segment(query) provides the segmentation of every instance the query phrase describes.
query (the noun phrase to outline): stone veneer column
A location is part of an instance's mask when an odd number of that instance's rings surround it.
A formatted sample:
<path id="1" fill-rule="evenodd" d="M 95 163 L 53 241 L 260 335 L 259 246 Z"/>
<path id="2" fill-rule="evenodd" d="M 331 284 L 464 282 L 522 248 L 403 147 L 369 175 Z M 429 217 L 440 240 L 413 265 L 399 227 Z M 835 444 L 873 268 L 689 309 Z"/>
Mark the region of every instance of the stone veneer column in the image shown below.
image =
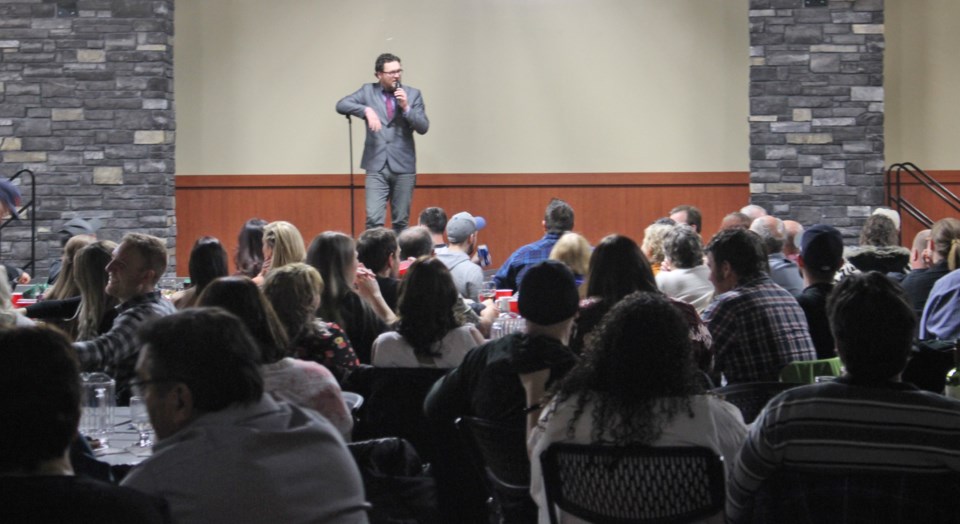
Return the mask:
<path id="1" fill-rule="evenodd" d="M 0 175 L 8 177 L 24 167 L 36 173 L 38 234 L 36 276 L 45 278 L 50 261 L 60 256 L 57 230 L 71 217 L 102 218 L 99 238 L 118 241 L 126 231 L 139 231 L 166 238 L 172 254 L 175 240 L 174 182 L 173 29 L 173 0 L 0 0 Z M 8 263 L 23 264 L 29 259 L 29 228 L 26 222 L 3 230 L 2 256 Z M 29 197 L 29 188 L 23 187 L 25 199 Z"/>
<path id="2" fill-rule="evenodd" d="M 872 207 L 883 203 L 884 140 L 883 127 L 884 96 L 883 83 L 883 0 L 829 0 L 826 7 L 804 7 L 804 0 L 750 0 L 750 187 L 752 203 L 764 206 L 773 214 L 806 224 L 827 223 L 842 229 L 846 236 L 854 236 Z"/>

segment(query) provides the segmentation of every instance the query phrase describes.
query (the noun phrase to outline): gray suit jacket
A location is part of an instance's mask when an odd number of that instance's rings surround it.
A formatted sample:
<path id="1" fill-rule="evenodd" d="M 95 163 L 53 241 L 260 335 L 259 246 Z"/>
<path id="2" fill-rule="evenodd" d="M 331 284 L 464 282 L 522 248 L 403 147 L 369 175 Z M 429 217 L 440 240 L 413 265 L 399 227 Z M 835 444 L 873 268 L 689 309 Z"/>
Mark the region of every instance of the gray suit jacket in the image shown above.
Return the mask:
<path id="1" fill-rule="evenodd" d="M 407 112 L 395 111 L 393 121 L 387 121 L 386 107 L 382 93 L 382 89 L 379 83 L 369 83 L 339 101 L 336 106 L 337 113 L 364 118 L 365 107 L 371 107 L 384 125 L 379 132 L 367 130 L 361 168 L 368 171 L 379 171 L 386 163 L 394 173 L 416 173 L 416 156 L 413 132 L 423 134 L 427 132 L 429 125 L 420 91 L 415 88 L 404 85 L 408 101 L 408 108 Z"/>

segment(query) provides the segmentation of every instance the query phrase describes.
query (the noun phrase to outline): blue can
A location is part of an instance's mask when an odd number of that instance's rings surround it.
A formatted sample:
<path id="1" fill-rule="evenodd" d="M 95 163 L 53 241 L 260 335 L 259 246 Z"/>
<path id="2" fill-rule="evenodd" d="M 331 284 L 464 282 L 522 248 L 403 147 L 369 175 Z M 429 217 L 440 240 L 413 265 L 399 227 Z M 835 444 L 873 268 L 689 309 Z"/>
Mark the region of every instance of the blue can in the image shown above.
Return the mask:
<path id="1" fill-rule="evenodd" d="M 490 253 L 487 245 L 483 244 L 478 247 L 478 257 L 480 261 L 480 264 L 483 268 L 491 265 Z"/>

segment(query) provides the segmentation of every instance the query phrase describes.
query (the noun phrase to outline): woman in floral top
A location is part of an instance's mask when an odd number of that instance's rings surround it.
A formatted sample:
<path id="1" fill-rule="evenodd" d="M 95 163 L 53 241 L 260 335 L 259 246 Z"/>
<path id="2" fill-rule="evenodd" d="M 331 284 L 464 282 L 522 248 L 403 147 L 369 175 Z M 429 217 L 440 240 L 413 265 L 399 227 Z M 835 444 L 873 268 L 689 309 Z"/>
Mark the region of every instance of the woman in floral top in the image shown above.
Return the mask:
<path id="1" fill-rule="evenodd" d="M 324 282 L 315 268 L 303 263 L 293 263 L 275 269 L 268 274 L 263 289 L 265 295 L 272 305 L 291 339 L 290 353 L 297 358 L 318 362 L 331 370 L 339 381 L 348 370 L 358 366 L 359 362 L 347 336 L 338 325 L 324 321 L 314 315 L 319 304 Z"/>

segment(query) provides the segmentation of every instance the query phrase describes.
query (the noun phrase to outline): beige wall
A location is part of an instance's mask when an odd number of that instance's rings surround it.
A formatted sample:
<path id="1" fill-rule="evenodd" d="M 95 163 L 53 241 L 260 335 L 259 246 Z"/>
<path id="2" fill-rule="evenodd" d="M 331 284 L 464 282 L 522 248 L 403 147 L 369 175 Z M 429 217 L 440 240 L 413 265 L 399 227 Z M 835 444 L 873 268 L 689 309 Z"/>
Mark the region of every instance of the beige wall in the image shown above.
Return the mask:
<path id="1" fill-rule="evenodd" d="M 373 61 L 380 52 L 389 51 L 403 57 L 404 82 L 422 89 L 432 129 L 418 143 L 420 173 L 743 171 L 748 170 L 748 0 L 363 0 L 188 0 L 176 2 L 175 61 L 178 174 L 254 174 L 347 173 L 347 121 L 334 112 L 335 101 L 373 79 Z M 363 141 L 363 121 L 354 121 L 355 160 L 358 165 Z"/>
<path id="2" fill-rule="evenodd" d="M 960 18 L 960 3 L 956 0 L 886 0 L 885 108 L 886 112 L 886 146 L 885 157 L 888 164 L 910 161 L 927 170 L 960 170 L 960 33 L 955 26 Z"/>

